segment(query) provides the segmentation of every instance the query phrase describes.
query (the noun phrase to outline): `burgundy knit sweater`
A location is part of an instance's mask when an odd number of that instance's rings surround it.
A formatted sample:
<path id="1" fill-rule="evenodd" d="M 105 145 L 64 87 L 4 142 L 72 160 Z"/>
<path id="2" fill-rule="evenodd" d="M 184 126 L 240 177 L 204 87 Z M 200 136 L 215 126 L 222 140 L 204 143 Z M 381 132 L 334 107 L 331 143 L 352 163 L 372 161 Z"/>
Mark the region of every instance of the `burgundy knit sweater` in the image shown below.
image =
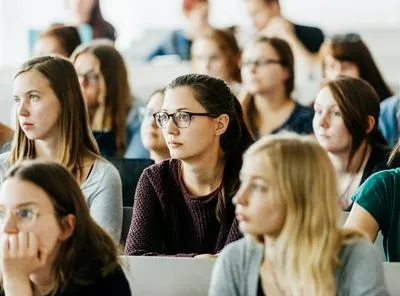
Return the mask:
<path id="1" fill-rule="evenodd" d="M 171 159 L 154 165 L 144 170 L 138 183 L 135 196 L 132 221 L 125 248 L 125 255 L 158 255 L 191 256 L 208 253 L 216 254 L 227 244 L 240 238 L 241 234 L 238 229 L 238 223 L 234 216 L 234 207 L 229 205 L 229 223 L 219 223 L 216 217 L 217 198 L 220 188 L 205 196 L 195 196 L 189 192 L 184 184 L 179 172 L 179 160 Z"/>

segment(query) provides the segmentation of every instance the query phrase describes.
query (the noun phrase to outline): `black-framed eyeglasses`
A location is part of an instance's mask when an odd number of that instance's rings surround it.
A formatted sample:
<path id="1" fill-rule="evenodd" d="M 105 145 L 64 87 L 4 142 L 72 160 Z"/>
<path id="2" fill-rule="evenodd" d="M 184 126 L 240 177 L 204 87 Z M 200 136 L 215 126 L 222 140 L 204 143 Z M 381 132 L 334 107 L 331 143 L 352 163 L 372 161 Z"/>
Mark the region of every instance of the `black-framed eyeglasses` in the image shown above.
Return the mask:
<path id="1" fill-rule="evenodd" d="M 352 43 L 357 42 L 361 40 L 361 36 L 357 33 L 347 33 L 343 34 L 336 34 L 329 37 L 328 37 L 327 41 L 331 43 L 347 42 Z"/>
<path id="2" fill-rule="evenodd" d="M 272 64 L 281 64 L 283 63 L 279 60 L 275 59 L 262 59 L 258 60 L 243 60 L 241 63 L 241 67 L 253 67 L 253 66 L 257 68 L 262 66 L 266 66 Z"/>
<path id="3" fill-rule="evenodd" d="M 168 122 L 171 117 L 176 127 L 181 128 L 187 128 L 190 126 L 191 120 L 193 116 L 205 116 L 215 118 L 219 116 L 214 114 L 208 113 L 194 113 L 186 111 L 178 111 L 174 113 L 170 114 L 166 112 L 161 111 L 153 114 L 153 116 L 157 124 L 160 128 L 164 128 L 167 126 Z"/>

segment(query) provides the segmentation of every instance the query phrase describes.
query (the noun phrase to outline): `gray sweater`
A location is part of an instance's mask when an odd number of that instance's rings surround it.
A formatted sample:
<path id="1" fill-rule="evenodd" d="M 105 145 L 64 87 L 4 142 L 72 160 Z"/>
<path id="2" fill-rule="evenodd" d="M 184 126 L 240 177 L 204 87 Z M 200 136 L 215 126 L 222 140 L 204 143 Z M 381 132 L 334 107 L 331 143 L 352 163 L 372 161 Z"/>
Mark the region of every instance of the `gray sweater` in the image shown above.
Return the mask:
<path id="1" fill-rule="evenodd" d="M 208 296 L 256 296 L 260 276 L 259 271 L 263 258 L 264 246 L 248 237 L 243 238 L 230 244 L 224 249 L 214 265 Z M 341 267 L 337 271 L 335 275 L 337 286 L 337 295 L 344 296 L 389 296 L 384 281 L 383 267 L 379 256 L 373 245 L 367 241 L 360 240 L 359 242 L 344 247 L 340 254 Z"/>
<path id="2" fill-rule="evenodd" d="M 92 217 L 118 244 L 121 236 L 123 207 L 122 202 L 122 183 L 117 169 L 110 163 L 103 159 L 98 159 L 95 161 L 87 180 L 80 186 L 84 195 Z M 9 152 L 0 154 L 0 186 L 4 177 L 5 173 L 10 166 L 8 159 L 9 157 Z"/>

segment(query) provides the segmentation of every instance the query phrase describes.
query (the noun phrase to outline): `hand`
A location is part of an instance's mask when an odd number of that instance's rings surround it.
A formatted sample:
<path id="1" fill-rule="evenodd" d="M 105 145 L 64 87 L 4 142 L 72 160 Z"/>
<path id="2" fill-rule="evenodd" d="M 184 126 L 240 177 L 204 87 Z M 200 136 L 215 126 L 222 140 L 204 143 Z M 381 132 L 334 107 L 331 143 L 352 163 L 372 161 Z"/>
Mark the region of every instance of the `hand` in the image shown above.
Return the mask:
<path id="1" fill-rule="evenodd" d="M 199 259 L 214 259 L 218 257 L 219 255 L 219 253 L 215 254 L 201 254 L 194 256 L 194 258 Z"/>
<path id="2" fill-rule="evenodd" d="M 47 262 L 48 256 L 49 254 L 46 248 L 39 246 L 39 242 L 36 235 L 31 232 L 19 232 L 18 234 L 4 235 L 3 240 L 0 242 L 1 246 L 1 266 L 4 276 L 8 278 L 16 277 L 27 279 L 32 272 L 44 266 Z"/>

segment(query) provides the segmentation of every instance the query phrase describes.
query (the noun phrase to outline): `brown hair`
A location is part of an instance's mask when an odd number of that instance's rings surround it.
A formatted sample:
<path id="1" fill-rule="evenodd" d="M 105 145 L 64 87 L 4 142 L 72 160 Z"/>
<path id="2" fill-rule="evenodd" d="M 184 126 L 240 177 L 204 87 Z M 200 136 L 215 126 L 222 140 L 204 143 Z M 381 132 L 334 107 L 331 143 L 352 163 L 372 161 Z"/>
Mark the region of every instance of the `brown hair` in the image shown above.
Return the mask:
<path id="1" fill-rule="evenodd" d="M 220 138 L 220 144 L 221 148 L 224 153 L 224 168 L 222 184 L 223 184 L 223 193 L 219 195 L 216 211 L 217 219 L 222 223 L 229 220 L 229 211 L 226 210 L 233 207 L 231 199 L 238 189 L 240 185 L 239 174 L 242 164 L 242 153 L 254 142 L 243 120 L 241 105 L 226 83 L 222 80 L 207 75 L 193 74 L 188 74 L 175 79 L 167 86 L 167 90 L 182 87 L 189 87 L 194 94 L 194 98 L 206 109 L 208 113 L 218 116 L 224 114 L 229 115 L 229 123 L 227 128 Z"/>
<path id="2" fill-rule="evenodd" d="M 79 55 L 86 53 L 91 53 L 99 60 L 101 73 L 104 78 L 106 86 L 106 94 L 105 101 L 100 104 L 96 111 L 91 124 L 93 129 L 102 130 L 108 128 L 114 130 L 118 157 L 122 156 L 125 150 L 126 144 L 126 120 L 132 104 L 132 98 L 128 78 L 128 74 L 126 66 L 122 56 L 110 41 L 103 39 L 101 40 L 95 40 L 81 45 L 75 50 L 71 57 L 72 62 L 75 62 Z"/>
<path id="3" fill-rule="evenodd" d="M 345 61 L 354 63 L 358 68 L 361 78 L 365 80 L 373 86 L 378 94 L 381 101 L 393 95 L 392 92 L 384 80 L 368 48 L 361 38 L 358 34 L 346 34 L 342 35 L 336 35 L 324 43 L 321 49 L 322 56 L 330 56 L 339 61 Z"/>
<path id="4" fill-rule="evenodd" d="M 118 250 L 116 245 L 112 239 L 91 217 L 82 192 L 77 182 L 71 174 L 61 165 L 52 161 L 45 161 L 35 160 L 33 161 L 23 161 L 10 168 L 5 177 L 4 181 L 11 178 L 15 178 L 35 184 L 46 192 L 54 208 L 55 215 L 61 229 L 63 225 L 61 222 L 62 218 L 70 214 L 75 216 L 75 226 L 73 234 L 65 241 L 61 245 L 53 264 L 52 269 L 56 279 L 56 288 L 57 292 L 61 291 L 66 288 L 69 283 L 81 285 L 90 285 L 100 277 L 104 277 L 115 271 L 118 266 Z"/>
<path id="5" fill-rule="evenodd" d="M 294 71 L 294 58 L 293 53 L 288 43 L 282 39 L 274 37 L 261 36 L 251 42 L 250 46 L 258 43 L 262 43 L 269 44 L 275 51 L 279 58 L 281 66 L 287 69 L 289 77 L 285 83 L 285 92 L 286 96 L 290 97 L 294 87 L 295 74 Z M 260 115 L 257 111 L 255 107 L 254 100 L 254 94 L 247 93 L 243 95 L 242 103 L 244 120 L 254 138 L 258 138 L 258 133 L 255 122 Z"/>
<path id="6" fill-rule="evenodd" d="M 42 32 L 39 36 L 39 38 L 53 37 L 53 38 L 57 39 L 61 46 L 67 54 L 67 57 L 70 57 L 73 52 L 81 43 L 80 35 L 76 27 L 70 26 L 65 26 L 61 24 L 55 24 L 48 29 Z"/>
<path id="7" fill-rule="evenodd" d="M 57 56 L 44 56 L 31 59 L 24 63 L 14 77 L 15 78 L 24 73 L 34 70 L 39 72 L 48 80 L 49 84 L 59 101 L 61 111 L 59 121 L 61 137 L 59 154 L 57 161 L 63 165 L 76 177 L 80 177 L 83 171 L 84 159 L 88 154 L 95 157 L 100 157 L 98 148 L 89 127 L 87 114 L 84 100 L 76 72 L 71 62 L 64 58 Z M 20 126 L 17 117 L 16 128 L 10 155 L 10 163 L 12 164 L 25 159 L 34 159 L 36 156 L 34 141 L 27 138 Z"/>
<path id="8" fill-rule="evenodd" d="M 369 144 L 386 144 L 386 141 L 378 128 L 378 124 L 380 112 L 380 103 L 378 95 L 372 86 L 364 80 L 355 78 L 341 76 L 333 80 L 326 82 L 321 88 L 327 87 L 331 92 L 341 112 L 344 123 L 352 138 L 350 146 L 350 152 L 347 166 L 349 167 L 352 159 L 364 140 Z M 367 133 L 368 125 L 368 116 L 372 116 L 376 122 L 371 132 Z"/>
<path id="9" fill-rule="evenodd" d="M 239 64 L 240 59 L 241 51 L 238 44 L 234 34 L 232 31 L 219 29 L 214 29 L 199 37 L 198 39 L 206 39 L 211 41 L 215 43 L 222 52 L 225 57 L 227 58 L 228 62 L 227 64 L 229 68 L 229 75 L 232 80 L 237 82 L 241 82 L 241 74 Z"/>

